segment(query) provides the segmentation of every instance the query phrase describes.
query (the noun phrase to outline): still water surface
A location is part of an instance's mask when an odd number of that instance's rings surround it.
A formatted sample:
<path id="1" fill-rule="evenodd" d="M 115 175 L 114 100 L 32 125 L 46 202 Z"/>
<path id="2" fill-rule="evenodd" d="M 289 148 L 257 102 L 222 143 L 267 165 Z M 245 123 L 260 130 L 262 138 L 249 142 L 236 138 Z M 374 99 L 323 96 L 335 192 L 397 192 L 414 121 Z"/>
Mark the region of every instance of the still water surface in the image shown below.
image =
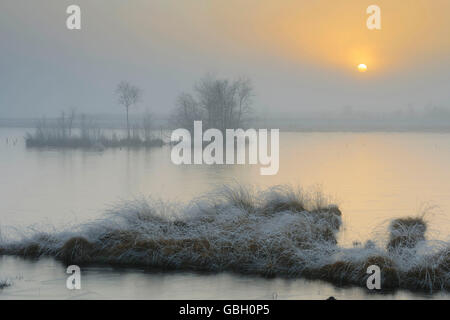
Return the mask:
<path id="1" fill-rule="evenodd" d="M 252 184 L 262 188 L 278 184 L 291 184 L 324 191 L 339 205 L 343 213 L 344 226 L 339 239 L 341 245 L 351 245 L 353 241 L 363 241 L 384 236 L 389 219 L 420 213 L 425 206 L 436 206 L 426 217 L 429 221 L 429 238 L 449 241 L 450 229 L 450 134 L 428 133 L 280 133 L 280 169 L 276 176 L 260 176 L 259 165 L 251 166 L 246 165 L 220 166 L 194 165 L 175 166 L 170 160 L 170 147 L 141 150 L 113 149 L 102 151 L 25 149 L 23 138 L 27 130 L 0 128 L 0 225 L 3 235 L 19 234 L 28 227 L 48 229 L 89 221 L 102 215 L 105 208 L 121 199 L 131 199 L 142 195 L 177 201 L 187 201 L 225 183 Z M 91 298 L 270 298 L 277 291 L 279 298 L 318 298 L 331 294 L 348 298 L 362 298 L 368 293 L 361 289 L 337 289 L 325 283 L 315 281 L 250 278 L 226 274 L 216 275 L 144 273 L 138 270 L 120 271 L 90 268 L 86 273 L 88 289 L 80 297 Z M 12 258 L 1 258 L 0 263 L 0 278 L 7 273 L 9 277 L 15 277 L 14 272 L 21 273 L 14 286 L 0 292 L 0 298 L 17 297 L 37 298 L 42 294 L 51 297 L 76 297 L 76 294 L 60 293 L 66 287 L 56 288 L 65 276 L 61 266 L 50 260 L 33 262 Z M 410 293 L 395 293 L 394 298 L 411 297 Z"/>

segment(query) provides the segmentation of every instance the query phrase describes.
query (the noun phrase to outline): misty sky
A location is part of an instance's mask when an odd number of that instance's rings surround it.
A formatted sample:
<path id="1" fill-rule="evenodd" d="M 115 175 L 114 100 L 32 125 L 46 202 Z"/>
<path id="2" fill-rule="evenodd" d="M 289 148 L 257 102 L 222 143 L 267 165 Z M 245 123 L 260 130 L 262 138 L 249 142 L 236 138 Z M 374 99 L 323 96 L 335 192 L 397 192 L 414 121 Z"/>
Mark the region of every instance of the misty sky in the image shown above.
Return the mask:
<path id="1" fill-rule="evenodd" d="M 419 109 L 428 104 L 450 107 L 450 0 L 412 0 L 408 1 L 376 0 L 161 0 L 70 0 L 0 0 L 0 118 L 53 116 L 74 106 L 79 112 L 119 114 L 123 111 L 114 98 L 114 90 L 119 80 L 127 80 L 143 88 L 143 100 L 134 112 L 149 110 L 155 113 L 166 113 L 173 108 L 177 94 L 191 90 L 195 82 L 207 73 L 233 78 L 247 74 L 255 86 L 255 108 L 272 112 L 291 112 L 338 111 L 349 105 L 362 110 L 387 111 L 411 105 Z M 79 4 L 82 10 L 82 31 L 66 30 L 66 7 L 71 4 Z M 374 3 L 381 7 L 382 31 L 371 31 L 366 28 L 366 7 Z M 369 69 L 366 73 L 357 73 L 356 65 L 366 63 Z"/>

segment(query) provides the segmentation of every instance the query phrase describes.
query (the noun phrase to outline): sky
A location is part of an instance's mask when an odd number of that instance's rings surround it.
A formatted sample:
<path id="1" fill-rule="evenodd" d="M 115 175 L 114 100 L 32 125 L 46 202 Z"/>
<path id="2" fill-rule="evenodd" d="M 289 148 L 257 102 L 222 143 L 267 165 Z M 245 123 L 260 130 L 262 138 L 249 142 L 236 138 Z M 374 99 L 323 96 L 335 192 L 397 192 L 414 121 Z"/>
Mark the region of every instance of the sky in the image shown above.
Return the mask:
<path id="1" fill-rule="evenodd" d="M 356 110 L 387 112 L 408 106 L 422 108 L 429 104 L 450 108 L 450 17 L 450 0 L 413 0 L 403 1 L 381 0 L 162 0 L 2 0 L 0 4 L 0 118 L 55 116 L 63 110 L 74 108 L 79 112 L 118 114 L 123 112 L 114 95 L 115 86 L 122 80 L 127 80 L 143 89 L 143 99 L 133 112 L 167 113 L 174 108 L 177 96 L 184 91 L 191 91 L 196 82 L 209 73 L 221 78 L 237 78 L 244 75 L 252 80 L 255 90 L 254 107 L 258 110 L 275 113 L 338 112 L 349 105 Z M 67 30 L 66 25 L 66 7 L 74 3 L 81 7 L 81 30 Z M 381 30 L 368 30 L 366 8 L 374 4 L 381 8 Z M 368 66 L 367 72 L 359 73 L 356 66 L 362 62 Z"/>

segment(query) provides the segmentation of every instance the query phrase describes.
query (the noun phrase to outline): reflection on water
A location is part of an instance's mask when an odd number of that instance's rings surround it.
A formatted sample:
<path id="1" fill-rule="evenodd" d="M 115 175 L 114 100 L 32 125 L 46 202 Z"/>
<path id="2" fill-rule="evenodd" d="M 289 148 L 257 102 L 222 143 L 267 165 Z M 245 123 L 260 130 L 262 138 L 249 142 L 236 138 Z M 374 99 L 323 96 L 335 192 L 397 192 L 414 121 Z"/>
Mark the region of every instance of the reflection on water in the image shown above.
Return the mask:
<path id="1" fill-rule="evenodd" d="M 0 175 L 2 179 L 0 186 L 0 224 L 3 234 L 13 233 L 14 229 L 37 224 L 41 228 L 64 224 L 78 223 L 97 218 L 108 205 L 118 200 L 144 195 L 187 201 L 223 183 L 236 182 L 264 187 L 285 183 L 307 187 L 318 186 L 335 199 L 343 213 L 345 230 L 341 232 L 340 244 L 348 245 L 356 240 L 363 241 L 370 238 L 373 231 L 384 231 L 383 223 L 392 218 L 416 214 L 424 203 L 436 204 L 440 208 L 428 217 L 433 238 L 448 240 L 450 228 L 450 169 L 450 134 L 406 133 L 280 133 L 280 172 L 274 176 L 260 176 L 258 166 L 241 165 L 225 166 L 192 165 L 176 166 L 170 162 L 170 147 L 141 150 L 113 149 L 101 152 L 77 150 L 27 150 L 22 139 L 14 145 L 12 138 L 21 138 L 26 134 L 24 129 L 0 129 Z M 155 282 L 160 285 L 173 286 L 180 292 L 191 294 L 191 290 L 181 284 L 187 281 L 202 288 L 210 282 L 217 286 L 218 298 L 227 294 L 234 298 L 233 290 L 241 290 L 244 298 L 252 295 L 245 294 L 245 290 L 254 290 L 254 297 L 266 297 L 271 287 L 296 288 L 291 291 L 286 289 L 286 298 L 295 298 L 303 294 L 316 297 L 316 292 L 321 285 L 307 286 L 303 280 L 259 280 L 226 275 L 202 276 L 189 274 L 161 275 L 144 275 L 136 271 L 119 277 L 120 273 L 112 272 L 99 276 L 95 268 L 88 271 L 93 279 L 101 278 L 102 284 L 106 288 L 126 279 L 155 286 Z M 133 296 L 140 292 L 148 297 L 156 297 L 140 284 L 134 292 L 133 284 L 128 284 L 130 292 L 119 290 Z M 53 278 L 61 269 L 53 262 L 46 261 L 38 263 L 58 271 L 48 273 L 50 283 L 59 277 Z M 104 294 L 109 297 L 107 289 L 99 289 L 95 294 Z M 324 284 L 321 290 L 336 290 Z M 221 286 L 227 287 L 232 291 L 220 290 Z M 172 298 L 174 289 L 167 292 Z M 29 264 L 19 263 L 25 268 Z M 257 286 L 265 288 L 258 291 Z"/>
<path id="2" fill-rule="evenodd" d="M 449 298 L 444 294 L 426 295 L 401 291 L 385 294 L 373 294 L 364 289 L 355 287 L 343 288 L 336 288 L 324 282 L 299 279 L 285 279 L 277 278 L 271 279 L 249 276 L 241 276 L 227 273 L 213 274 L 203 274 L 187 272 L 168 273 L 158 272 L 147 272 L 137 269 L 126 269 L 98 268 L 94 267 L 82 268 L 81 285 L 81 290 L 67 290 L 66 285 L 67 275 L 64 266 L 52 259 L 41 259 L 35 262 L 12 257 L 0 257 L 0 269 L 12 279 L 12 286 L 0 291 L 0 299 L 157 299 L 221 299 L 226 300 L 243 299 L 325 299 L 331 296 L 341 299 L 441 299 Z"/>
<path id="3" fill-rule="evenodd" d="M 176 166 L 170 162 L 170 147 L 141 150 L 114 149 L 101 152 L 76 150 L 26 150 L 22 139 L 17 145 L 6 144 L 6 137 L 23 137 L 26 130 L 12 129 L 0 129 L 0 171 L 3 183 L 0 184 L 0 221 L 3 225 L 24 226 L 51 222 L 53 224 L 80 222 L 100 216 L 106 206 L 119 200 L 144 195 L 187 201 L 223 183 L 237 182 L 265 187 L 285 183 L 309 187 L 320 186 L 324 192 L 332 196 L 342 209 L 346 227 L 342 241 L 365 240 L 373 230 L 390 218 L 416 214 L 424 203 L 438 204 L 440 210 L 430 218 L 431 228 L 439 238 L 447 238 L 450 228 L 449 214 L 450 210 L 450 134 L 394 133 L 282 133 L 280 137 L 280 170 L 276 176 L 259 176 L 259 166 L 239 165 L 210 166 L 204 165 L 190 165 Z"/>

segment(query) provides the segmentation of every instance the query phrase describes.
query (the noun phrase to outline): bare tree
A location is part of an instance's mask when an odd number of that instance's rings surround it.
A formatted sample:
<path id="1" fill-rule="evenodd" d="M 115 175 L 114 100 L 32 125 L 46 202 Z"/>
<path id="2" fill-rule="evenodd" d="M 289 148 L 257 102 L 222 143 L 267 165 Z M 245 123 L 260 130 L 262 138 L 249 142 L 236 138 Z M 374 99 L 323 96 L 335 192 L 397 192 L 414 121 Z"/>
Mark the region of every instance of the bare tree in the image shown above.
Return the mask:
<path id="1" fill-rule="evenodd" d="M 177 107 L 172 117 L 172 123 L 178 127 L 187 129 L 191 131 L 193 130 L 193 122 L 197 120 L 203 120 L 203 116 L 198 103 L 191 94 L 182 93 L 178 98 L 176 103 Z"/>
<path id="2" fill-rule="evenodd" d="M 118 97 L 118 101 L 120 105 L 124 106 L 126 109 L 127 131 L 127 138 L 129 141 L 130 137 L 129 113 L 129 107 L 137 104 L 140 100 L 141 96 L 141 90 L 137 87 L 125 81 L 121 81 L 117 86 L 116 93 Z"/>
<path id="3" fill-rule="evenodd" d="M 72 131 L 74 123 L 76 117 L 76 113 L 75 108 L 71 108 L 69 112 L 68 118 L 67 120 L 68 132 L 68 136 L 71 137 L 72 135 Z"/>
<path id="4" fill-rule="evenodd" d="M 63 111 L 62 110 L 61 115 L 57 120 L 57 125 L 59 138 L 64 139 L 70 138 L 72 134 L 73 123 L 75 118 L 75 110 L 71 109 L 68 115 Z"/>
<path id="5" fill-rule="evenodd" d="M 207 76 L 198 83 L 195 87 L 195 97 L 189 94 L 184 93 L 179 96 L 177 103 L 178 107 L 174 117 L 178 125 L 182 125 L 183 128 L 191 128 L 194 120 L 202 120 L 206 127 L 224 130 L 228 128 L 237 128 L 242 127 L 245 117 L 250 113 L 251 101 L 253 90 L 250 80 L 246 78 L 241 78 L 234 81 L 230 81 L 226 79 L 217 79 L 211 76 Z"/>
<path id="6" fill-rule="evenodd" d="M 150 141 L 152 138 L 153 120 L 152 116 L 149 111 L 146 111 L 142 119 L 142 127 L 145 141 Z"/>
<path id="7" fill-rule="evenodd" d="M 251 107 L 253 92 L 253 88 L 250 79 L 245 77 L 241 77 L 237 82 L 237 88 L 238 108 L 237 121 L 240 125 L 244 121 L 244 117 L 248 115 L 251 111 Z"/>

